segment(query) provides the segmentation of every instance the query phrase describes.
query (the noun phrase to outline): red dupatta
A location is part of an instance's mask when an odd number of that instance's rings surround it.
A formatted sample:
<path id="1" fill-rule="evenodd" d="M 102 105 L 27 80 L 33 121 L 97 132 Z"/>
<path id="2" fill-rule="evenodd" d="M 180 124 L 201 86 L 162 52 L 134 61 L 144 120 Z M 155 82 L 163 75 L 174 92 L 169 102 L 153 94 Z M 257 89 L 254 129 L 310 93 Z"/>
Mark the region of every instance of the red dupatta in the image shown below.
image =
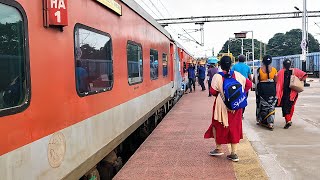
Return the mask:
<path id="1" fill-rule="evenodd" d="M 283 92 L 284 76 L 285 69 L 281 69 L 278 73 L 277 90 L 278 106 L 280 106 L 282 97 L 283 96 Z M 305 80 L 307 78 L 307 74 L 303 71 L 299 69 L 295 68 L 293 68 L 289 70 L 293 70 L 294 75 L 298 77 L 301 80 Z M 296 96 L 299 94 L 295 91 L 291 90 L 290 95 L 290 101 L 294 101 Z"/>

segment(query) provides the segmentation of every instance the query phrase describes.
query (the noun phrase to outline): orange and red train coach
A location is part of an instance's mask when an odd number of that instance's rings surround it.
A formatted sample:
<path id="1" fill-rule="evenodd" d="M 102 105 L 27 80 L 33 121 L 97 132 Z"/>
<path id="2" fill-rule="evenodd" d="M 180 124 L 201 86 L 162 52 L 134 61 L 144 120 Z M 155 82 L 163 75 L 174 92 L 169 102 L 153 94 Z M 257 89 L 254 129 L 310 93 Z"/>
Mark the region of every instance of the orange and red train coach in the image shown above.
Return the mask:
<path id="1" fill-rule="evenodd" d="M 3 179 L 46 179 L 79 178 L 115 148 L 138 127 L 160 108 L 171 103 L 172 99 L 179 93 L 181 80 L 183 75 L 181 67 L 191 56 L 173 40 L 169 33 L 163 28 L 137 4 L 131 0 L 80 0 L 74 1 L 68 0 L 47 0 L 31 2 L 27 0 L 0 0 L 0 174 Z"/>

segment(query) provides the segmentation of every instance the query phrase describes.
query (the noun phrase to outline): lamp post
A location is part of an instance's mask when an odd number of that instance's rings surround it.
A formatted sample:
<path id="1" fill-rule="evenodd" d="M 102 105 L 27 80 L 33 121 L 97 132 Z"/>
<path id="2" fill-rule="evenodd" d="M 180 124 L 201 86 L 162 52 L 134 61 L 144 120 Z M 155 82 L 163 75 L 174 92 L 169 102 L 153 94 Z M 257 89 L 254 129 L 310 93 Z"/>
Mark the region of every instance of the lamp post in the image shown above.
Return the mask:
<path id="1" fill-rule="evenodd" d="M 252 60 L 254 60 L 254 40 L 253 31 L 243 31 L 240 33 L 246 33 L 251 32 L 252 36 Z"/>
<path id="2" fill-rule="evenodd" d="M 253 31 L 251 31 L 252 35 L 252 56 L 253 62 L 255 58 L 254 45 L 254 40 Z M 254 67 L 253 66 L 253 68 L 254 68 Z"/>
<path id="3" fill-rule="evenodd" d="M 243 55 L 244 48 L 243 39 L 242 37 L 241 40 L 241 44 L 242 42 L 241 47 L 241 55 Z"/>
<path id="4" fill-rule="evenodd" d="M 246 64 L 248 62 L 250 54 L 252 54 L 252 52 L 248 52 L 250 51 L 246 52 Z"/>
<path id="5" fill-rule="evenodd" d="M 230 53 L 230 39 L 229 37 L 228 44 L 228 57 Z"/>
<path id="6" fill-rule="evenodd" d="M 235 39 L 241 39 L 241 52 L 242 56 L 244 52 L 244 46 L 243 42 L 244 44 L 243 39 L 247 38 L 246 37 L 247 32 L 243 31 L 239 33 L 234 33 L 235 37 Z"/>
<path id="7" fill-rule="evenodd" d="M 294 8 L 299 11 L 299 12 L 303 14 L 302 19 L 302 39 L 301 43 L 302 55 L 301 59 L 303 63 L 302 64 L 302 70 L 305 71 L 306 71 L 306 69 L 305 65 L 307 53 L 308 47 L 308 33 L 307 18 L 306 1 L 307 0 L 303 0 L 303 12 L 297 7 L 295 6 Z"/>
<path id="8" fill-rule="evenodd" d="M 303 12 L 297 7 L 295 6 L 294 8 L 300 12 L 303 13 L 302 22 L 302 39 L 301 43 L 302 55 L 300 59 L 301 59 L 302 63 L 302 69 L 305 73 L 306 71 L 306 63 L 308 47 L 308 35 L 307 18 L 306 1 L 307 0 L 303 0 Z M 310 84 L 306 83 L 306 80 L 304 83 L 304 86 L 310 86 Z"/>
<path id="9" fill-rule="evenodd" d="M 254 62 L 254 56 L 255 58 L 254 51 L 254 40 L 253 31 L 243 31 L 240 33 L 246 33 L 251 32 L 252 36 L 252 61 Z M 254 67 L 254 63 L 253 64 L 253 69 Z M 242 46 L 243 48 L 243 43 Z"/>
<path id="10" fill-rule="evenodd" d="M 252 53 L 253 67 L 253 71 L 255 69 L 255 65 L 254 61 L 255 57 L 254 48 L 254 40 L 253 31 L 248 31 L 252 33 Z"/>

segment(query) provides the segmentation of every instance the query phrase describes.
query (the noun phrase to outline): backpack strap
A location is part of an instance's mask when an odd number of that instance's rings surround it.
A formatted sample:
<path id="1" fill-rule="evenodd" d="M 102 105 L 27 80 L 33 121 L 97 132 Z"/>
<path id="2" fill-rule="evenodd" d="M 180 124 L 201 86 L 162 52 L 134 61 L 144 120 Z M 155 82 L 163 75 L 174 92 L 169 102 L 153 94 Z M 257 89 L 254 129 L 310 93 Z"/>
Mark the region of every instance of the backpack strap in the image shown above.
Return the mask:
<path id="1" fill-rule="evenodd" d="M 230 77 L 233 77 L 234 71 L 232 70 L 230 70 Z"/>
<path id="2" fill-rule="evenodd" d="M 224 77 L 225 73 L 224 75 L 224 72 L 218 72 L 220 75 Z"/>
<path id="3" fill-rule="evenodd" d="M 231 69 L 229 75 L 232 79 L 234 73 L 233 69 L 232 71 Z M 219 72 L 220 75 L 225 78 L 225 75 L 227 75 L 223 72 Z"/>

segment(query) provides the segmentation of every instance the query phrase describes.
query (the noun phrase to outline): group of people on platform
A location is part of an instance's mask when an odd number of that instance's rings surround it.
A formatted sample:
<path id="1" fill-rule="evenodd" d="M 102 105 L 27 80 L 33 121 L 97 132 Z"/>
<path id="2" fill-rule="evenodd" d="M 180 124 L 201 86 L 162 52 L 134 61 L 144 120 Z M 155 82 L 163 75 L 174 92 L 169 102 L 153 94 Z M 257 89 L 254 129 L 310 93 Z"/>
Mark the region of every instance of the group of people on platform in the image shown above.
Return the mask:
<path id="1" fill-rule="evenodd" d="M 187 69 L 184 71 L 187 71 L 188 75 L 188 84 L 186 86 L 186 94 L 189 88 L 191 90 L 188 92 L 192 93 L 192 91 L 195 91 L 196 84 L 195 86 L 196 80 L 195 65 L 194 67 L 193 63 L 189 63 L 189 65 Z M 198 82 L 202 89 L 202 91 L 205 91 L 206 89 L 204 83 L 204 82 L 206 78 L 206 69 L 204 65 L 205 64 L 199 64 L 197 71 Z"/>
<path id="2" fill-rule="evenodd" d="M 247 99 L 249 91 L 252 87 L 252 83 L 255 83 L 256 105 L 256 116 L 257 124 L 266 127 L 272 131 L 274 127 L 275 113 L 275 107 L 281 107 L 283 116 L 286 122 L 284 128 L 287 129 L 292 125 L 292 118 L 296 101 L 298 97 L 298 92 L 290 88 L 290 79 L 292 75 L 301 81 L 305 81 L 307 77 L 306 73 L 296 68 L 292 68 L 292 61 L 286 58 L 283 62 L 283 68 L 278 73 L 275 68 L 271 66 L 272 61 L 272 57 L 268 55 L 264 56 L 262 62 L 262 66 L 257 69 L 253 78 L 250 67 L 245 64 L 245 56 L 240 55 L 238 63 L 232 66 L 232 59 L 228 56 L 223 56 L 219 63 L 219 67 L 216 65 L 210 65 L 207 72 L 208 85 L 209 93 L 209 97 L 215 97 L 213 103 L 213 112 L 211 125 L 205 133 L 203 138 L 215 138 L 216 147 L 209 154 L 213 156 L 220 156 L 224 154 L 221 147 L 222 144 L 231 144 L 231 154 L 226 157 L 235 162 L 240 161 L 236 153 L 239 141 L 243 138 L 242 125 L 243 114 L 247 103 Z M 188 75 L 190 91 L 195 90 L 195 68 L 191 63 L 187 69 Z M 202 90 L 206 90 L 204 86 L 205 73 L 206 69 L 203 65 L 198 68 L 198 77 Z"/>

